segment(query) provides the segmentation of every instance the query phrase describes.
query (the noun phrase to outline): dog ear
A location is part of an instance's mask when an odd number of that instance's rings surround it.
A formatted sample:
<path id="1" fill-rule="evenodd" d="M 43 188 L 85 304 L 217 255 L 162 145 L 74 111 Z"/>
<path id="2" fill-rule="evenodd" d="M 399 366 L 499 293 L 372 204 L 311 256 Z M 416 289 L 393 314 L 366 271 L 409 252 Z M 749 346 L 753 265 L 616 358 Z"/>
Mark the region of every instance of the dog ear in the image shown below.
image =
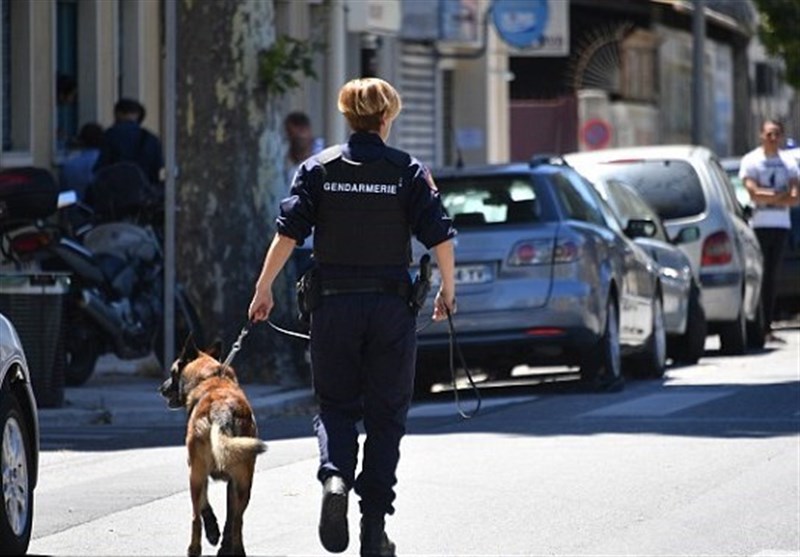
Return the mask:
<path id="1" fill-rule="evenodd" d="M 179 356 L 178 355 L 178 360 L 184 362 L 190 361 L 196 358 L 198 354 L 198 350 L 194 341 L 193 333 L 194 332 L 190 331 L 185 340 Z"/>
<path id="2" fill-rule="evenodd" d="M 207 348 L 204 352 L 214 358 L 218 360 L 222 353 L 222 339 L 218 338 L 214 340 L 211 346 Z"/>

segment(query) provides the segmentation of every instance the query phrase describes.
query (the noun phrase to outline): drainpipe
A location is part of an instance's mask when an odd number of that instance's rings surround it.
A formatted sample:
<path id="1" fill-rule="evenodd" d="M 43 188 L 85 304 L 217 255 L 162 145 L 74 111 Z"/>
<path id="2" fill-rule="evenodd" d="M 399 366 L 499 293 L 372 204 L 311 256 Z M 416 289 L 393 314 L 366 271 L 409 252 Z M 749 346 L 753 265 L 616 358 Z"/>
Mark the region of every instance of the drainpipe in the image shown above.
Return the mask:
<path id="1" fill-rule="evenodd" d="M 342 143 L 346 138 L 347 131 L 344 120 L 336 107 L 336 101 L 339 90 L 346 80 L 346 65 L 345 61 L 346 51 L 346 14 L 347 6 L 344 0 L 331 0 L 329 36 L 328 41 L 326 87 L 329 99 L 325 107 L 326 113 L 326 145 L 332 145 Z"/>
<path id="2" fill-rule="evenodd" d="M 692 22 L 693 36 L 692 94 L 692 144 L 699 145 L 704 145 L 704 108 L 705 104 L 704 93 L 704 83 L 705 75 L 704 71 L 705 9 L 705 0 L 694 0 L 694 6 Z"/>
<path id="3" fill-rule="evenodd" d="M 164 267 L 164 362 L 172 362 L 175 357 L 174 351 L 175 341 L 174 335 L 175 327 L 174 303 L 175 295 L 175 230 L 176 180 L 178 171 L 176 161 L 176 41 L 177 30 L 176 2 L 167 0 L 163 5 L 164 9 L 164 24 L 165 56 L 163 68 L 163 105 L 165 168 L 166 174 L 165 178 Z"/>

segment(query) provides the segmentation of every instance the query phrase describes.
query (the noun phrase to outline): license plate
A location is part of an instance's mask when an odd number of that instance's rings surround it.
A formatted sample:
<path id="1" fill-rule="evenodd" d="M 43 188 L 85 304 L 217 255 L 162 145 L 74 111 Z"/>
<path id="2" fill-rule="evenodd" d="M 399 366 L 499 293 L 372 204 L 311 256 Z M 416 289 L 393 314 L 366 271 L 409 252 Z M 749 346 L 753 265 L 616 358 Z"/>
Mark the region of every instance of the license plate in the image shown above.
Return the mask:
<path id="1" fill-rule="evenodd" d="M 460 265 L 455 267 L 454 276 L 456 285 L 473 284 L 482 284 L 491 282 L 493 278 L 490 265 L 485 265 L 477 264 L 475 265 Z M 439 285 L 441 281 L 441 276 L 438 268 L 433 268 L 431 279 L 433 285 Z"/>

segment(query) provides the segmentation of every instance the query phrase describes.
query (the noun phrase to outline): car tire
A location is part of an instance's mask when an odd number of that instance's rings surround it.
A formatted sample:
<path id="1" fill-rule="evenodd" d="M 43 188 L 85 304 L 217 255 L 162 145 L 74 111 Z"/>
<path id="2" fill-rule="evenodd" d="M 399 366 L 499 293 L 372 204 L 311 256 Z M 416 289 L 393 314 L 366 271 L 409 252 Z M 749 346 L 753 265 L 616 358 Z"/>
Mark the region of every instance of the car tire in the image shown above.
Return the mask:
<path id="1" fill-rule="evenodd" d="M 653 299 L 652 308 L 652 327 L 651 332 L 645 344 L 644 352 L 631 358 L 632 367 L 631 372 L 636 376 L 656 379 L 663 377 L 666 368 L 667 348 L 666 332 L 664 320 L 663 304 L 660 295 Z"/>
<path id="2" fill-rule="evenodd" d="M 85 325 L 81 322 L 74 325 L 68 333 L 66 348 L 65 385 L 72 387 L 78 387 L 84 385 L 92 375 L 102 351 L 102 342 L 97 331 L 92 327 Z"/>
<path id="3" fill-rule="evenodd" d="M 432 362 L 422 361 L 418 361 L 415 368 L 414 387 L 413 391 L 415 398 L 422 398 L 430 395 L 432 386 L 441 381 L 443 374 L 440 367 Z"/>
<path id="4" fill-rule="evenodd" d="M 748 348 L 759 350 L 763 349 L 766 343 L 767 331 L 766 332 L 767 326 L 764 313 L 763 302 L 760 300 L 756 309 L 755 315 L 755 319 L 751 321 L 747 320 L 746 331 L 747 344 Z"/>
<path id="5" fill-rule="evenodd" d="M 581 381 L 595 391 L 618 391 L 624 387 L 624 379 L 622 375 L 619 330 L 619 320 L 616 302 L 612 297 L 608 299 L 606 311 L 606 321 L 603 334 L 600 339 L 583 359 L 580 368 Z"/>
<path id="6" fill-rule="evenodd" d="M 744 355 L 747 345 L 747 333 L 746 320 L 744 310 L 743 298 L 740 302 L 739 312 L 736 319 L 731 322 L 726 322 L 721 325 L 719 333 L 720 339 L 720 352 L 725 355 Z"/>
<path id="7" fill-rule="evenodd" d="M 704 309 L 700 299 L 700 288 L 693 283 L 690 292 L 686 330 L 683 334 L 671 340 L 668 351 L 674 363 L 682 365 L 695 365 L 704 354 L 706 338 L 708 333 L 708 327 Z"/>
<path id="8" fill-rule="evenodd" d="M 3 392 L 0 401 L 0 469 L 2 488 L 2 502 L 0 509 L 0 555 L 22 555 L 26 553 L 32 530 L 34 496 L 32 444 L 21 407 L 13 394 Z"/>

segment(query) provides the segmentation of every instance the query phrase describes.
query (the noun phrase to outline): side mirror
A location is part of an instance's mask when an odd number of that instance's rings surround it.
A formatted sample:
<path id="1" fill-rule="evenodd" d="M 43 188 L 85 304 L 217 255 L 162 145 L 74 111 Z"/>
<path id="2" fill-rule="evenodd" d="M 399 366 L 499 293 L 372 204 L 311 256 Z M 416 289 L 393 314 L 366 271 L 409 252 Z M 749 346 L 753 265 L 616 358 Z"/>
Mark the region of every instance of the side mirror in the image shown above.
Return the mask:
<path id="1" fill-rule="evenodd" d="M 649 219 L 630 219 L 625 229 L 625 234 L 632 239 L 641 237 L 650 238 L 654 237 L 657 231 L 656 223 Z"/>
<path id="2" fill-rule="evenodd" d="M 699 227 L 695 226 L 690 226 L 680 230 L 672 239 L 672 242 L 677 245 L 678 244 L 687 243 L 695 241 L 700 238 L 700 231 Z"/>

